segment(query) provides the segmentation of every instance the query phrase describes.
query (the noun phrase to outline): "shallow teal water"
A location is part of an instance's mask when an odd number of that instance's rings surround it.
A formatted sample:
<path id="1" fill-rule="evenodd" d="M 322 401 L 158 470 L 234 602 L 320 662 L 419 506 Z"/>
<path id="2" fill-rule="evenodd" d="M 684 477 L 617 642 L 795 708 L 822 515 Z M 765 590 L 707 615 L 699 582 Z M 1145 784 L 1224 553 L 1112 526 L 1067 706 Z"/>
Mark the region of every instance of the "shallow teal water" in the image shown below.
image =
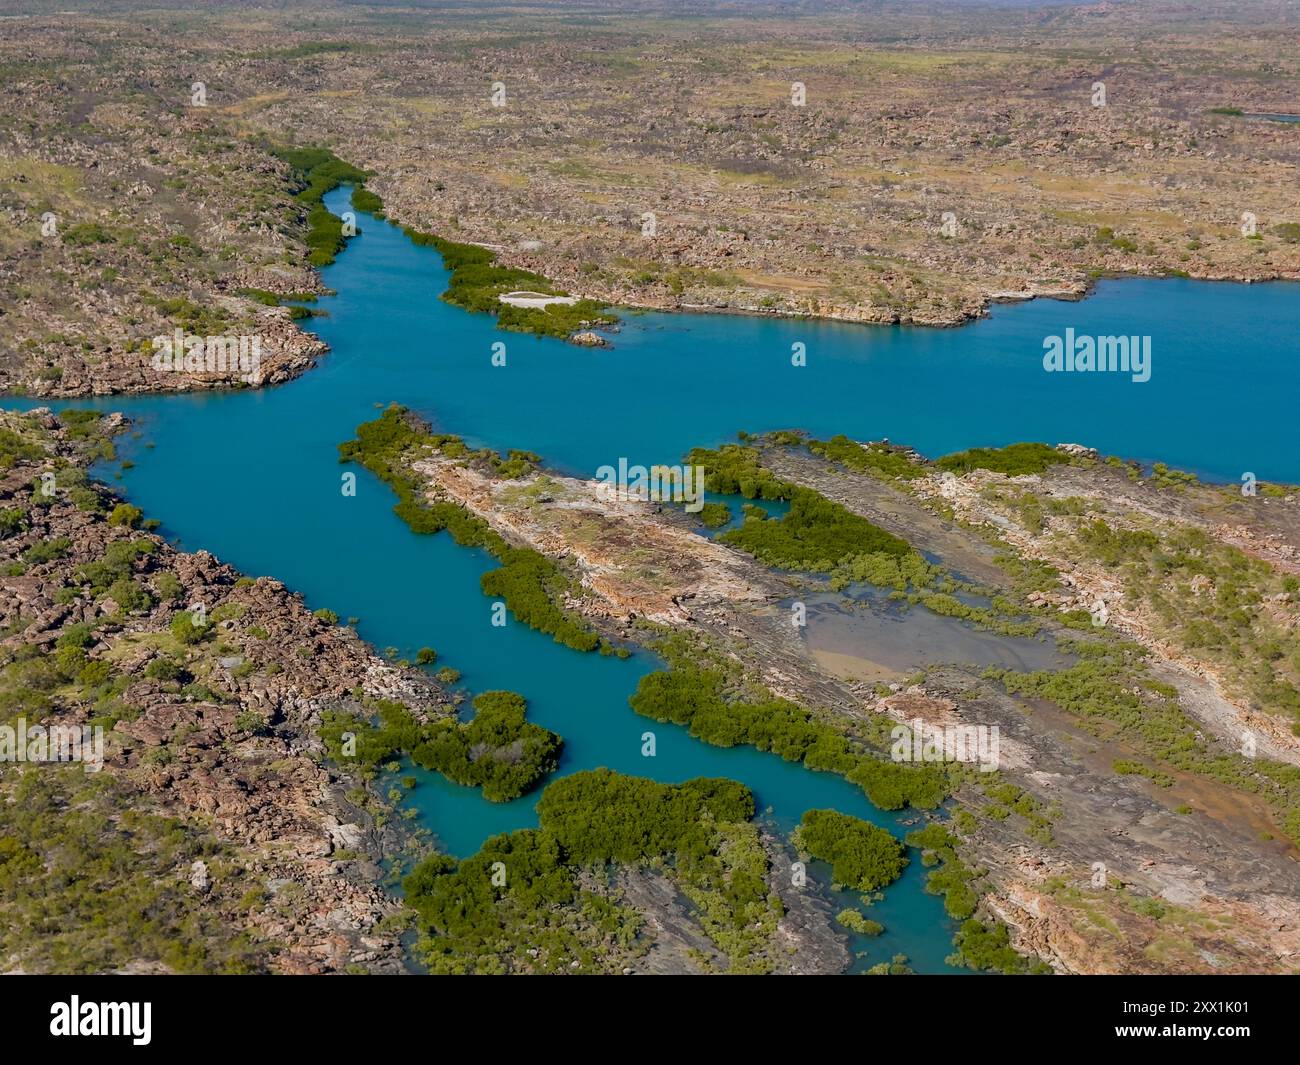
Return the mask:
<path id="1" fill-rule="evenodd" d="M 373 221 L 352 248 L 325 275 L 340 296 L 320 302 L 333 316 L 316 324 L 335 350 L 316 373 L 346 374 L 361 398 L 387 402 L 396 396 L 478 444 L 532 449 L 563 470 L 592 476 L 598 466 L 626 457 L 632 463 L 677 462 L 688 448 L 729 439 L 740 429 L 804 428 L 822 436 L 843 432 L 860 439 L 887 437 L 934 455 L 974 445 L 999 445 L 1019 440 L 1074 441 L 1131 458 L 1162 461 L 1230 481 L 1248 470 L 1265 479 L 1300 480 L 1300 455 L 1290 427 L 1300 379 L 1300 287 L 1285 283 L 1234 285 L 1170 279 L 1102 282 L 1090 298 L 1076 303 L 1046 300 L 995 308 L 991 318 L 961 329 L 895 328 L 715 315 L 644 314 L 628 318 L 612 349 L 589 349 L 499 331 L 489 318 L 458 313 L 436 301 L 446 278 L 435 252 L 412 248 L 397 228 Z M 1068 327 L 1080 335 L 1150 335 L 1153 349 L 1151 380 L 1139 384 L 1120 374 L 1045 373 L 1042 367 L 1043 339 Z M 791 366 L 793 343 L 806 344 L 808 365 Z M 507 366 L 490 363 L 494 343 L 507 345 Z M 368 363 L 363 376 L 349 367 L 358 358 Z"/>
<path id="2" fill-rule="evenodd" d="M 901 831 L 897 816 L 876 811 L 852 785 L 749 749 L 714 749 L 631 713 L 626 699 L 656 660 L 642 653 L 626 661 L 579 654 L 515 623 L 493 628 L 478 576 L 496 564 L 481 551 L 460 549 L 446 536 L 416 537 L 391 512 L 391 492 L 360 467 L 339 467 L 336 446 L 388 402 L 400 401 L 476 444 L 537 450 L 552 465 L 588 476 L 605 463 L 674 463 L 689 447 L 724 442 L 741 429 L 799 428 L 910 443 L 928 454 L 1022 439 L 1073 440 L 1132 457 L 1156 458 L 1234 481 L 1246 469 L 1263 478 L 1300 479 L 1300 457 L 1288 437 L 1296 386 L 1297 289 L 1283 285 L 1221 286 L 1176 281 L 1105 283 L 1083 304 L 1043 302 L 996 310 L 992 318 L 962 330 L 876 328 L 730 317 L 651 315 L 631 317 L 612 350 L 596 351 L 498 332 L 488 318 L 463 313 L 436 299 L 447 278 L 436 252 L 412 246 L 397 228 L 372 220 L 324 276 L 337 295 L 318 304 L 331 315 L 311 324 L 333 348 L 317 368 L 290 385 L 266 391 L 97 400 L 96 405 L 130 414 L 151 446 L 123 445 L 136 467 L 124 474 L 123 490 L 188 549 L 205 548 L 250 574 L 273 574 L 317 606 L 360 618 L 359 633 L 380 648 L 433 646 L 472 691 L 509 688 L 527 696 L 532 718 L 566 737 L 562 774 L 601 765 L 670 782 L 711 774 L 744 781 L 780 828 L 789 831 L 807 808 L 832 807 Z M 871 913 L 888 931 L 865 945 L 872 963 L 905 952 L 920 972 L 942 971 L 952 932 L 939 900 L 921 891 L 924 872 L 916 859 Z M 476 793 L 423 773 L 414 797 L 422 819 L 451 854 L 469 855 L 492 833 L 535 824 L 534 795 L 503 806 L 486 803 Z M 1109 375 L 1046 375 L 1041 368 L 1042 337 L 1068 326 L 1080 333 L 1150 333 L 1154 339 L 1154 375 L 1146 385 Z M 359 474 L 355 499 L 339 492 L 344 469 Z M 791 343 L 807 344 L 808 366 L 790 366 Z M 641 757 L 642 733 L 656 732 L 657 757 Z M 491 366 L 492 344 L 507 344 L 507 366 Z M 347 194 L 339 189 L 326 202 L 339 211 Z"/>

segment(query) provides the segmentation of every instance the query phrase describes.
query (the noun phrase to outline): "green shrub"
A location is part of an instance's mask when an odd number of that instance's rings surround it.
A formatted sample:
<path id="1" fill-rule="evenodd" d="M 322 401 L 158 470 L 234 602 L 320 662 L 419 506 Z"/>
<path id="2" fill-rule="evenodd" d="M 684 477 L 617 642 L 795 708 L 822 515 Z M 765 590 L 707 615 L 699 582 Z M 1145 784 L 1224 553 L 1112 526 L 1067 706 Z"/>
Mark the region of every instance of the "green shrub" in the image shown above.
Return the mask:
<path id="1" fill-rule="evenodd" d="M 784 760 L 804 763 L 810 769 L 835 772 L 861 787 L 875 805 L 883 809 L 899 809 L 905 806 L 930 807 L 940 803 L 950 790 L 944 770 L 930 763 L 903 765 L 866 752 L 829 724 L 818 720 L 797 704 L 770 696 L 757 701 L 727 698 L 724 692 L 725 676 L 721 669 L 696 667 L 683 660 L 673 662 L 673 669 L 644 675 L 629 702 L 636 713 L 661 721 L 671 721 L 688 727 L 691 735 L 717 746 L 728 747 L 743 744 L 779 754 Z"/>
<path id="2" fill-rule="evenodd" d="M 884 932 L 884 926 L 877 922 L 869 919 L 856 910 L 847 909 L 837 914 L 836 921 L 856 934 L 874 937 Z"/>
<path id="3" fill-rule="evenodd" d="M 975 448 L 950 454 L 937 460 L 935 464 L 939 469 L 962 474 L 977 469 L 985 469 L 1011 476 L 1042 473 L 1052 465 L 1070 462 L 1069 456 L 1048 445 L 1040 443 L 1016 443 L 1000 448 Z"/>
<path id="4" fill-rule="evenodd" d="M 811 451 L 854 470 L 871 473 L 886 478 L 911 479 L 925 475 L 925 468 L 909 460 L 901 450 L 878 444 L 862 445 L 841 434 L 824 441 L 810 440 L 807 445 Z"/>
<path id="5" fill-rule="evenodd" d="M 732 514 L 730 506 L 721 502 L 705 502 L 698 514 L 699 521 L 707 528 L 716 529 L 726 525 L 731 520 Z"/>
<path id="6" fill-rule="evenodd" d="M 556 604 L 574 585 L 555 562 L 531 548 L 512 547 L 485 522 L 454 503 L 440 502 L 429 504 L 422 501 L 420 486 L 405 464 L 424 449 L 433 447 L 454 458 L 472 454 L 456 436 L 434 436 L 416 414 L 393 404 L 377 420 L 358 426 L 357 439 L 340 444 L 340 460 L 360 462 L 391 486 L 400 499 L 393 511 L 417 534 L 434 534 L 446 530 L 461 546 L 482 547 L 503 564 L 500 568 L 481 575 L 480 585 L 485 595 L 500 597 L 518 620 L 552 636 L 557 641 L 577 650 L 590 651 L 602 645 L 599 636 L 592 632 L 580 615 L 572 614 Z M 512 459 L 531 461 L 530 453 L 512 452 Z M 475 456 L 491 463 L 493 459 L 480 453 Z"/>
<path id="7" fill-rule="evenodd" d="M 307 217 L 308 231 L 304 240 L 309 250 L 308 259 L 311 265 L 319 267 L 331 264 L 346 242 L 342 232 L 342 221 L 321 203 L 324 195 L 342 184 L 363 185 L 369 174 L 341 160 L 326 148 L 274 148 L 271 152 L 292 166 L 297 180 L 296 199 L 308 208 Z"/>
<path id="8" fill-rule="evenodd" d="M 184 645 L 191 645 L 196 644 L 203 640 L 210 630 L 210 626 L 206 624 L 198 625 L 194 621 L 189 611 L 175 615 L 170 625 L 170 630 L 173 636 Z"/>
<path id="9" fill-rule="evenodd" d="M 152 600 L 147 591 L 133 579 L 124 577 L 117 580 L 106 590 L 107 597 L 113 600 L 127 614 L 136 613 L 148 610 L 152 605 Z"/>
<path id="10" fill-rule="evenodd" d="M 159 656 L 151 661 L 144 671 L 147 678 L 163 681 L 179 681 L 184 673 L 180 665 L 172 659 L 164 656 Z"/>
<path id="11" fill-rule="evenodd" d="M 450 275 L 447 289 L 441 298 L 468 311 L 496 315 L 500 328 L 560 338 L 568 337 L 584 323 L 611 323 L 617 320 L 595 301 L 583 299 L 571 305 L 553 304 L 545 308 L 522 308 L 503 304 L 498 297 L 513 290 L 525 290 L 551 295 L 565 295 L 546 278 L 531 271 L 497 265 L 494 251 L 476 245 L 453 241 L 405 227 L 403 232 L 417 245 L 434 247 L 441 255 Z"/>
<path id="12" fill-rule="evenodd" d="M 66 537 L 58 537 L 48 540 L 40 541 L 26 550 L 23 555 L 23 561 L 30 565 L 38 565 L 66 557 L 71 546 L 71 540 Z"/>
<path id="13" fill-rule="evenodd" d="M 688 463 L 704 467 L 706 487 L 721 494 L 739 494 L 747 499 L 790 500 L 790 510 L 778 519 L 767 517 L 763 511 L 747 508 L 744 525 L 719 536 L 720 541 L 745 550 L 767 564 L 781 568 L 827 571 L 851 555 L 875 552 L 901 556 L 910 552 L 910 545 L 813 490 L 782 481 L 761 465 L 758 450 L 742 445 L 726 445 L 718 449 L 694 449 L 688 457 Z"/>

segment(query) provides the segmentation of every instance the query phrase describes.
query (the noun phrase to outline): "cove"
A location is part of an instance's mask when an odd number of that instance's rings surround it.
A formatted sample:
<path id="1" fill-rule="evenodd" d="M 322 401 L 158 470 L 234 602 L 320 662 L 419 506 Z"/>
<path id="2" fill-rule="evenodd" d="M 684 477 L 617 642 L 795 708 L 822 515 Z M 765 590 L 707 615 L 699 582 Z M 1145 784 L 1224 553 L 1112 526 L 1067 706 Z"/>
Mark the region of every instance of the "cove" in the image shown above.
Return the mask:
<path id="1" fill-rule="evenodd" d="M 468 690 L 513 689 L 529 699 L 530 716 L 567 740 L 560 774 L 601 766 L 673 783 L 705 774 L 743 781 L 780 831 L 788 832 L 807 809 L 830 807 L 902 833 L 916 814 L 884 814 L 847 782 L 746 748 L 716 749 L 632 713 L 626 699 L 657 660 L 643 653 L 624 661 L 571 651 L 516 623 L 494 628 L 478 576 L 496 565 L 483 552 L 458 548 L 447 535 L 416 537 L 391 512 L 393 494 L 359 466 L 357 497 L 343 497 L 336 446 L 390 402 L 401 402 L 475 445 L 536 450 L 548 464 L 589 477 L 603 464 L 679 462 L 686 449 L 732 440 L 736 431 L 801 427 L 820 435 L 887 436 L 931 454 L 1022 439 L 1072 440 L 1131 457 L 1159 459 L 1232 481 L 1247 469 L 1266 479 L 1300 479 L 1300 461 L 1283 435 L 1296 383 L 1297 289 L 1284 285 L 1230 286 L 1177 281 L 1104 283 L 1082 304 L 1046 302 L 996 308 L 991 318 L 959 330 L 884 328 L 736 317 L 653 314 L 629 316 L 612 349 L 594 350 L 497 331 L 492 321 L 440 302 L 447 275 L 436 252 L 414 246 L 396 227 L 363 215 L 363 231 L 322 274 L 336 294 L 317 304 L 330 315 L 308 323 L 333 349 L 316 368 L 291 384 L 263 391 L 101 398 L 68 402 L 6 401 L 6 406 L 91 406 L 125 411 L 145 437 L 120 448 L 135 464 L 120 482 L 126 494 L 186 549 L 205 548 L 249 574 L 273 574 L 317 606 L 358 618 L 362 637 L 410 656 L 425 644 L 462 672 Z M 923 893 L 924 871 L 915 852 L 905 874 L 870 912 L 887 933 L 855 944 L 873 964 L 901 951 L 921 973 L 943 971 L 953 929 L 938 898 Z M 506 805 L 487 804 L 474 792 L 425 773 L 411 800 L 444 849 L 464 857 L 494 833 L 536 824 L 535 794 Z M 1047 375 L 1041 370 L 1042 340 L 1071 326 L 1079 333 L 1153 336 L 1153 375 L 1144 385 L 1113 376 Z M 657 757 L 640 756 L 645 731 L 657 733 Z M 794 342 L 807 344 L 808 366 L 789 364 Z M 507 344 L 507 366 L 492 366 L 492 344 Z M 346 190 L 326 197 L 336 214 L 346 206 Z"/>

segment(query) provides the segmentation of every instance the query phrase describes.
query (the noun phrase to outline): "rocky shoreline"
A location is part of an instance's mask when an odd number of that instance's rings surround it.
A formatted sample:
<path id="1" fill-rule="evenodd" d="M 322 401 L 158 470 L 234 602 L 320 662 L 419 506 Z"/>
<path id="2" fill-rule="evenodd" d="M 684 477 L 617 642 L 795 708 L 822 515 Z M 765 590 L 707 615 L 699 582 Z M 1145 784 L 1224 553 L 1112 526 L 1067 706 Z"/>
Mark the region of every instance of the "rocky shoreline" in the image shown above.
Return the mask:
<path id="1" fill-rule="evenodd" d="M 427 713 L 451 713 L 450 700 L 423 672 L 384 661 L 350 630 L 308 611 L 299 597 L 271 578 L 248 579 L 206 552 L 183 553 L 139 526 L 138 516 L 83 476 L 88 449 L 46 410 L 23 415 L 3 412 L 0 424 L 27 444 L 0 480 L 0 506 L 24 515 L 1 543 L 6 575 L 0 588 L 0 647 L 11 673 L 34 655 L 58 660 L 71 647 L 70 676 L 48 707 L 46 724 L 106 724 L 103 775 L 121 788 L 125 810 L 151 811 L 192 827 L 226 857 L 172 870 L 172 891 L 189 907 L 252 939 L 255 967 L 282 973 L 405 971 L 400 905 L 383 887 L 381 865 L 403 842 L 382 806 L 358 798 L 360 778 L 326 762 L 317 729 L 324 711 L 358 707 L 365 698 L 396 698 Z M 51 768 L 4 766 L 0 786 L 10 793 L 27 773 L 55 772 Z M 109 415 L 95 431 L 111 437 L 124 423 Z M 40 496 L 43 474 L 54 475 L 52 495 Z M 3 960 L 3 968 L 26 967 L 22 955 Z M 141 961 L 124 956 L 122 968 Z"/>
<path id="2" fill-rule="evenodd" d="M 145 527 L 144 516 L 86 477 L 86 468 L 128 425 L 120 415 L 59 417 L 39 408 L 28 413 L 0 412 L 0 440 L 12 454 L 0 473 L 0 507 L 8 529 L 0 544 L 0 695 L 10 707 L 30 697 L 22 686 L 34 661 L 56 671 L 58 685 L 36 715 L 44 727 L 97 726 L 104 729 L 103 780 L 110 824 L 155 817 L 191 839 L 187 854 L 162 870 L 153 888 L 172 920 L 162 931 L 207 927 L 184 962 L 147 944 L 124 944 L 97 961 L 60 959 L 57 968 L 131 972 L 242 971 L 293 974 L 410 971 L 408 929 L 413 915 L 387 887 L 389 864 L 425 847 L 364 773 L 327 759 L 321 720 L 337 712 L 368 714 L 373 699 L 398 701 L 424 719 L 454 713 L 459 701 L 419 670 L 383 659 L 334 617 L 308 611 L 301 598 L 272 578 L 247 578 L 204 551 L 180 552 Z M 719 972 L 738 962 L 793 972 L 838 972 L 848 963 L 845 938 L 825 900 L 790 889 L 779 873 L 791 860 L 784 844 L 761 827 L 756 835 L 769 855 L 772 895 L 785 901 L 767 956 L 732 959 L 709 941 L 694 905 L 671 880 L 635 866 L 622 867 L 611 885 L 611 902 L 637 910 L 644 923 L 628 972 Z M 81 782 L 82 766 L 0 765 L 0 837 L 7 833 L 3 810 L 32 778 Z M 0 951 L 0 968 L 10 972 L 45 972 L 55 963 L 17 936 Z M 22 900 L 0 904 L 0 916 L 23 928 Z M 62 900 L 51 886 L 45 905 L 56 912 Z M 40 853 L 41 839 L 22 841 L 23 852 Z M 97 837 L 81 860 L 96 860 Z M 679 553 L 690 533 L 668 546 Z"/>
<path id="3" fill-rule="evenodd" d="M 798 576 L 773 571 L 699 534 L 695 520 L 674 507 L 635 501 L 599 502 L 594 484 L 539 472 L 508 480 L 433 452 L 411 462 L 431 501 L 455 501 L 511 540 L 565 562 L 584 591 L 566 604 L 607 633 L 645 639 L 644 622 L 697 634 L 735 658 L 773 693 L 853 722 L 881 715 L 908 722 L 915 716 L 951 724 L 997 724 L 1006 754 L 998 777 L 1031 798 L 1024 809 L 1051 812 L 1007 816 L 976 781 L 958 790 L 958 809 L 974 815 L 960 852 L 972 866 L 988 870 L 982 911 L 1006 923 L 1019 950 L 1040 956 L 1061 972 L 1288 971 L 1300 951 L 1300 880 L 1282 818 L 1285 811 L 1209 776 L 1170 768 L 1168 784 L 1113 767 L 1148 761 L 1148 747 L 1043 700 L 1013 696 L 972 666 L 925 667 L 922 681 L 910 688 L 861 684 L 827 671 L 790 626 L 780 603 L 807 592 Z M 783 479 L 812 487 L 1003 595 L 1018 594 L 994 554 L 1009 548 L 1022 559 L 1059 561 L 1064 568 L 1060 593 L 1030 593 L 1021 609 L 1039 619 L 1047 638 L 1072 639 L 1075 632 L 1055 619 L 1093 603 L 1094 591 L 1077 552 L 1067 560 L 1016 534 L 1016 515 L 989 510 L 1010 490 L 1073 499 L 1086 494 L 1113 513 L 1135 504 L 1163 519 L 1194 519 L 1211 532 L 1217 525 L 1196 516 L 1222 513 L 1225 491 L 1208 486 L 1158 487 L 1073 446 L 1042 475 L 1012 478 L 978 469 L 949 481 L 937 472 L 902 483 L 845 468 L 796 446 L 762 444 L 763 462 Z M 1173 684 L 1180 710 L 1210 748 L 1234 750 L 1238 733 L 1216 727 L 1210 708 L 1236 708 L 1241 723 L 1260 723 L 1261 713 L 1228 696 L 1210 664 L 1151 637 L 1132 621 L 1110 584 L 1114 628 L 1148 647 L 1156 676 Z M 1246 501 L 1234 517 L 1256 528 L 1237 539 L 1300 544 L 1295 508 L 1280 497 L 1252 510 Z M 1290 762 L 1293 736 L 1259 730 L 1259 757 Z M 1105 888 L 1094 886 L 1096 862 L 1108 870 Z"/>

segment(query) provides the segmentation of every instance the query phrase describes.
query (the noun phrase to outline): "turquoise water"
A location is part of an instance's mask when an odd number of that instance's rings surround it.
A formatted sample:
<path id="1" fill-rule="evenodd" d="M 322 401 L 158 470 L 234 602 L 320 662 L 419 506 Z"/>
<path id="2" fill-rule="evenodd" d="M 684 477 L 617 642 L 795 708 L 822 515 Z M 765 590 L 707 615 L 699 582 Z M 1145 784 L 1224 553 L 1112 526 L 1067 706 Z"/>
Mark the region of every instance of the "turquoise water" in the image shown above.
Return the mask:
<path id="1" fill-rule="evenodd" d="M 739 429 L 803 428 L 822 436 L 843 432 L 860 439 L 887 437 L 934 455 L 974 445 L 998 445 L 1020 440 L 1073 441 L 1136 459 L 1165 461 L 1218 479 L 1237 480 L 1247 470 L 1264 479 L 1300 480 L 1300 454 L 1290 429 L 1300 376 L 1300 288 L 1287 283 L 1233 285 L 1171 279 L 1107 281 L 1082 302 L 1040 301 L 994 308 L 992 317 L 962 329 L 872 328 L 847 324 L 714 315 L 647 314 L 628 317 L 612 349 L 590 349 L 497 331 L 489 318 L 459 313 L 437 301 L 446 279 L 436 252 L 413 248 L 396 227 L 373 222 L 325 276 L 339 297 L 320 301 L 333 317 L 314 323 L 335 350 L 312 375 L 347 375 L 353 402 L 402 400 L 479 445 L 531 448 L 559 469 L 591 476 L 600 464 L 675 462 L 691 447 L 732 439 Z M 1124 374 L 1045 373 L 1042 367 L 1043 339 L 1070 327 L 1079 335 L 1151 335 L 1152 380 L 1137 384 Z M 806 344 L 808 365 L 791 366 L 791 344 Z M 506 367 L 492 366 L 492 344 L 507 345 Z"/>
<path id="2" fill-rule="evenodd" d="M 730 518 L 726 523 L 713 529 L 703 530 L 701 534 L 714 538 L 740 527 L 745 523 L 744 507 L 748 504 L 756 507 L 764 512 L 768 518 L 781 518 L 790 510 L 790 502 L 785 500 L 766 500 L 762 499 L 748 500 L 738 495 L 724 495 L 706 491 L 704 498 L 706 502 L 715 502 L 724 504 L 729 508 Z"/>
<path id="3" fill-rule="evenodd" d="M 396 227 L 370 220 L 323 278 L 338 294 L 318 304 L 331 315 L 309 323 L 333 348 L 316 369 L 284 387 L 261 391 L 95 400 L 134 418 L 146 440 L 121 449 L 137 465 L 123 475 L 122 490 L 187 549 L 206 548 L 249 574 L 271 574 L 305 595 L 309 605 L 360 618 L 358 632 L 380 648 L 434 647 L 472 691 L 507 687 L 528 697 L 532 718 L 566 737 L 561 774 L 601 765 L 670 782 L 711 774 L 746 782 L 780 829 L 789 830 L 807 808 L 832 807 L 902 832 L 896 816 L 875 810 L 856 787 L 749 749 L 714 749 L 631 713 L 626 699 L 656 660 L 642 653 L 626 661 L 579 654 L 515 623 L 493 628 L 478 576 L 496 564 L 481 551 L 458 548 L 447 536 L 416 537 L 391 512 L 392 492 L 360 467 L 340 467 L 335 446 L 389 402 L 402 402 L 474 443 L 536 450 L 552 465 L 589 476 L 602 464 L 676 462 L 687 449 L 731 439 L 736 431 L 795 427 L 910 443 L 928 454 L 1022 439 L 1073 440 L 1132 457 L 1157 458 L 1230 480 L 1249 469 L 1261 478 L 1300 479 L 1300 458 L 1287 436 L 1296 384 L 1297 289 L 1283 285 L 1229 286 L 1176 281 L 1105 283 L 1083 304 L 1043 302 L 996 309 L 991 319 L 961 330 L 882 328 L 730 317 L 649 314 L 630 318 L 609 351 L 497 332 L 489 319 L 464 313 L 437 300 L 447 277 L 435 252 L 412 246 Z M 944 971 L 952 930 L 939 900 L 921 891 L 924 873 L 918 859 L 870 912 L 888 928 L 880 939 L 856 943 L 875 963 L 900 950 L 920 972 Z M 535 824 L 534 795 L 502 806 L 426 773 L 413 798 L 425 823 L 452 854 L 469 855 L 492 833 Z M 1153 380 L 1142 385 L 1114 375 L 1046 375 L 1041 368 L 1042 337 L 1068 326 L 1081 333 L 1153 335 Z M 344 469 L 359 475 L 355 499 L 339 492 Z M 642 733 L 656 732 L 658 756 L 642 758 Z M 790 346 L 807 344 L 808 366 L 790 366 Z M 491 366 L 492 344 L 507 344 L 506 367 Z M 347 194 L 338 189 L 326 202 L 340 212 Z"/>

